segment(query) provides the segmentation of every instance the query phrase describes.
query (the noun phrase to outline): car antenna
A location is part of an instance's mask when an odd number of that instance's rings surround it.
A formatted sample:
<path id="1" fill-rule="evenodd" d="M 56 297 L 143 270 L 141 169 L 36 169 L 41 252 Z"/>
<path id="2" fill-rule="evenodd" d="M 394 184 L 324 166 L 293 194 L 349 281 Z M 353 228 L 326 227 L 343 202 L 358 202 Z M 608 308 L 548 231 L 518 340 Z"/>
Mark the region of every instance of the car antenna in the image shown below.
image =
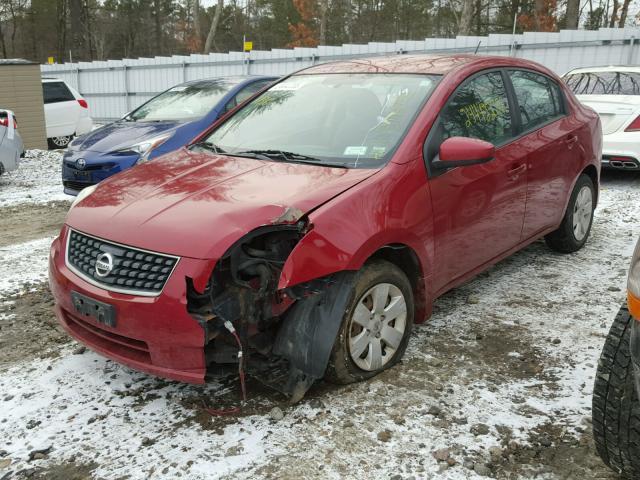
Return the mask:
<path id="1" fill-rule="evenodd" d="M 478 43 L 474 52 L 474 56 L 475 55 L 477 54 L 479 49 L 482 42 L 481 39 Z"/>

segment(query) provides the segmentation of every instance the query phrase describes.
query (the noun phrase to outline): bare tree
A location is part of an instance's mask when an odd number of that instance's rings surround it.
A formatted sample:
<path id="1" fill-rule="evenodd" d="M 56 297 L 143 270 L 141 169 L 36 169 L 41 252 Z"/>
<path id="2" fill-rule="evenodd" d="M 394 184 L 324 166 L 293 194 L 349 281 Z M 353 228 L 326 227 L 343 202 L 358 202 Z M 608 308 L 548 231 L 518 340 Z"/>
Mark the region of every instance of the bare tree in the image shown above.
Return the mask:
<path id="1" fill-rule="evenodd" d="M 327 22 L 328 18 L 329 0 L 320 0 L 320 8 L 319 43 L 321 45 L 326 45 Z"/>
<path id="2" fill-rule="evenodd" d="M 154 0 L 154 10 L 153 15 L 154 25 L 155 47 L 155 51 L 159 54 L 163 54 L 162 41 L 162 30 L 161 17 L 162 13 L 161 8 L 161 4 L 160 0 Z"/>
<path id="3" fill-rule="evenodd" d="M 624 0 L 623 3 L 620 15 L 620 18 L 618 26 L 621 28 L 625 26 L 630 0 Z"/>
<path id="4" fill-rule="evenodd" d="M 6 44 L 5 43 L 4 34 L 2 28 L 2 23 L 0 20 L 0 43 L 2 51 L 2 54 L 3 58 L 7 58 Z"/>
<path id="5" fill-rule="evenodd" d="M 223 7 L 223 0 L 218 0 L 214 15 L 212 20 L 210 29 L 208 34 L 206 40 L 203 53 L 207 54 L 211 52 L 212 47 L 219 22 Z"/>
<path id="6" fill-rule="evenodd" d="M 567 0 L 566 17 L 566 24 L 565 28 L 570 29 L 578 29 L 579 22 L 579 18 L 580 0 Z"/>
<path id="7" fill-rule="evenodd" d="M 474 0 L 463 0 L 462 11 L 459 22 L 458 35 L 471 35 L 471 27 L 473 19 L 474 7 Z"/>
<path id="8" fill-rule="evenodd" d="M 617 0 L 613 0 L 613 11 L 612 9 L 611 17 L 609 23 L 609 27 L 611 28 L 615 27 L 615 23 L 618 17 L 617 15 L 619 6 L 619 1 Z"/>
<path id="9" fill-rule="evenodd" d="M 66 24 L 67 10 L 67 5 L 66 0 L 58 0 L 57 5 L 57 20 L 56 18 L 57 26 L 57 51 L 58 61 L 62 62 L 65 57 L 66 41 L 67 28 Z"/>
<path id="10" fill-rule="evenodd" d="M 202 35 L 200 23 L 200 0 L 194 0 L 193 8 L 193 12 L 194 32 L 197 42 L 198 49 L 201 44 Z"/>
<path id="11" fill-rule="evenodd" d="M 83 9 L 82 0 L 69 0 L 69 8 L 71 35 L 71 48 L 74 58 L 81 60 L 85 60 L 86 56 L 85 39 L 82 18 L 82 11 Z"/>

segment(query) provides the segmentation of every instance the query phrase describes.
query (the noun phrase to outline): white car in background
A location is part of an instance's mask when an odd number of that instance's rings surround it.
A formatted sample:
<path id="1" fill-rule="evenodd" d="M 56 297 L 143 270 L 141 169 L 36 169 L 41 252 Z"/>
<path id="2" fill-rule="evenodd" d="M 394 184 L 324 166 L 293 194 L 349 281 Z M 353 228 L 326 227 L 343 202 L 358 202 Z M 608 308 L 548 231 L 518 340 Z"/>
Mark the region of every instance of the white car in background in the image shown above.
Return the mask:
<path id="1" fill-rule="evenodd" d="M 57 149 L 66 148 L 74 137 L 92 131 L 93 122 L 90 116 L 87 102 L 76 90 L 61 79 L 49 78 L 42 78 L 47 141 L 50 149 Z"/>
<path id="2" fill-rule="evenodd" d="M 576 69 L 565 74 L 563 78 L 582 103 L 592 108 L 600 115 L 603 133 L 603 151 L 602 166 L 612 168 L 626 170 L 640 170 L 640 66 L 609 66 L 607 67 L 593 67 Z"/>

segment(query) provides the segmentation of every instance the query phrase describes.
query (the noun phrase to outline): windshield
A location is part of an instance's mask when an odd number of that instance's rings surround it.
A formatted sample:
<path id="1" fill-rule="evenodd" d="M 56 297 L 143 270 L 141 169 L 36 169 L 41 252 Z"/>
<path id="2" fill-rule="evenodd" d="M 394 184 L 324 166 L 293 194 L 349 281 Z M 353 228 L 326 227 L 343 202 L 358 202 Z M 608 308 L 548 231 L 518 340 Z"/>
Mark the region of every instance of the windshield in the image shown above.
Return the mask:
<path id="1" fill-rule="evenodd" d="M 590 72 L 570 74 L 563 79 L 576 95 L 640 95 L 640 73 L 632 72 L 619 71 L 617 72 Z"/>
<path id="2" fill-rule="evenodd" d="M 125 119 L 131 121 L 182 121 L 200 118 L 210 111 L 237 83 L 225 80 L 208 81 L 176 86 L 160 94 L 128 115 Z"/>
<path id="3" fill-rule="evenodd" d="M 243 153 L 266 154 L 270 158 L 279 153 L 277 160 L 354 167 L 371 168 L 385 164 L 440 78 L 435 75 L 396 74 L 344 74 L 306 75 L 302 74 L 291 77 L 274 86 L 240 110 L 205 140 L 220 153 L 238 154 Z"/>

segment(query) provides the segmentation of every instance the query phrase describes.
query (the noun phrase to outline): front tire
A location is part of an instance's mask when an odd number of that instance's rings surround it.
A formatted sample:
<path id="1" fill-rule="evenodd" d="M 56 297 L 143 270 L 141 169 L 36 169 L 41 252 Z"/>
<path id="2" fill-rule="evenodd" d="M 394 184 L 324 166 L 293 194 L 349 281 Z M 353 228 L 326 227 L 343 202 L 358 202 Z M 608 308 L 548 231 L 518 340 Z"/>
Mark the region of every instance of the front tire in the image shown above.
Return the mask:
<path id="1" fill-rule="evenodd" d="M 640 479 L 640 405 L 634 381 L 634 370 L 631 360 L 629 341 L 633 319 L 624 305 L 614 320 L 602 351 L 597 370 L 592 403 L 593 434 L 598 454 L 606 464 L 624 478 L 631 479 Z"/>
<path id="2" fill-rule="evenodd" d="M 365 265 L 358 273 L 355 279 L 351 298 L 335 342 L 325 376 L 326 379 L 335 383 L 346 384 L 370 378 L 396 364 L 402 357 L 406 349 L 414 319 L 414 304 L 412 287 L 407 277 L 401 269 L 387 261 L 380 260 Z"/>
<path id="3" fill-rule="evenodd" d="M 581 174 L 576 183 L 573 190 L 564 216 L 560 227 L 556 230 L 545 236 L 545 240 L 548 246 L 554 250 L 563 253 L 572 253 L 581 249 L 588 239 L 592 225 L 595 206 L 595 187 L 590 177 L 585 174 Z"/>

